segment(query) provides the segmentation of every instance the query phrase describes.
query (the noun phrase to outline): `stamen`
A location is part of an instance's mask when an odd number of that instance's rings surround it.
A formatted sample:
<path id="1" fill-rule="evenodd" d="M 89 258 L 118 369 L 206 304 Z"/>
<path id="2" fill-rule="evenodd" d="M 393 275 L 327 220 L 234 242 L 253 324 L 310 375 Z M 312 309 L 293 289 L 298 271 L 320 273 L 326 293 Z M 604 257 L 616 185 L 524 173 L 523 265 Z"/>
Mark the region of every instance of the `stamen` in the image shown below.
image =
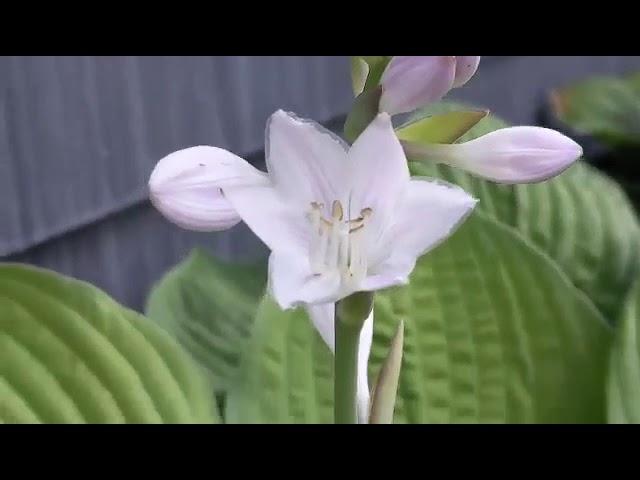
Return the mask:
<path id="1" fill-rule="evenodd" d="M 342 221 L 344 212 L 343 213 L 343 208 L 340 202 L 336 200 L 336 201 L 333 202 L 332 207 L 332 217 L 335 221 L 336 220 Z"/>
<path id="2" fill-rule="evenodd" d="M 310 260 L 313 273 L 317 275 L 333 271 L 340 272 L 344 282 L 359 282 L 366 274 L 367 265 L 364 238 L 364 232 L 367 219 L 372 215 L 372 209 L 368 208 L 363 209 L 358 218 L 345 220 L 344 216 L 345 212 L 340 201 L 332 201 L 331 219 L 324 218 L 322 214 L 323 204 L 316 202 L 311 202 L 311 210 L 308 215 L 313 233 L 310 246 Z"/>
<path id="3" fill-rule="evenodd" d="M 324 226 L 328 227 L 332 227 L 334 225 L 333 222 L 330 221 L 325 219 L 324 217 L 321 217 L 320 220 Z"/>
<path id="4" fill-rule="evenodd" d="M 338 265 L 339 258 L 338 257 L 340 244 L 342 240 L 340 233 L 340 225 L 332 223 L 329 231 L 329 235 L 328 246 L 326 256 L 326 265 L 331 269 L 336 269 Z"/>

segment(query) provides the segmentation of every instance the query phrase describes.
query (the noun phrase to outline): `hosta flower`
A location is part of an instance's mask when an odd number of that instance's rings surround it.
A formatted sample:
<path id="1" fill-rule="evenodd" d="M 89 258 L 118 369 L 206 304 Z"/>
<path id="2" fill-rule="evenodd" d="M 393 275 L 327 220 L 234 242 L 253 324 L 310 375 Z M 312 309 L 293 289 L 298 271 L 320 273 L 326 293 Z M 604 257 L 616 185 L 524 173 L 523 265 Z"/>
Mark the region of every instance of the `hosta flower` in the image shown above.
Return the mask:
<path id="1" fill-rule="evenodd" d="M 465 143 L 449 145 L 426 144 L 407 141 L 402 142 L 408 156 L 413 160 L 432 161 L 463 169 L 475 175 L 495 182 L 509 184 L 518 184 L 538 182 L 554 177 L 566 169 L 582 156 L 582 148 L 575 142 L 561 133 L 547 128 L 528 126 L 520 126 L 500 129 Z"/>
<path id="2" fill-rule="evenodd" d="M 315 325 L 329 343 L 328 332 L 333 330 L 333 303 L 357 291 L 371 291 L 407 282 L 417 258 L 446 238 L 474 207 L 476 201 L 459 187 L 425 179 L 410 178 L 404 151 L 394 132 L 389 115 L 381 112 L 350 147 L 339 138 L 316 123 L 300 119 L 283 111 L 276 111 L 268 121 L 265 149 L 268 173 L 261 172 L 236 155 L 217 147 L 199 146 L 172 153 L 157 164 L 149 181 L 152 203 L 169 219 L 183 227 L 199 230 L 217 230 L 231 226 L 241 219 L 271 250 L 269 261 L 269 287 L 276 300 L 283 309 L 301 305 L 308 307 Z M 367 342 L 361 342 L 362 359 L 368 355 Z M 368 398 L 364 376 L 360 398 Z"/>
<path id="3" fill-rule="evenodd" d="M 393 115 L 412 111 L 439 100 L 447 94 L 451 89 L 464 85 L 476 72 L 480 60 L 480 56 L 394 56 L 389 63 L 381 77 L 382 93 L 379 105 L 380 110 L 387 112 Z"/>

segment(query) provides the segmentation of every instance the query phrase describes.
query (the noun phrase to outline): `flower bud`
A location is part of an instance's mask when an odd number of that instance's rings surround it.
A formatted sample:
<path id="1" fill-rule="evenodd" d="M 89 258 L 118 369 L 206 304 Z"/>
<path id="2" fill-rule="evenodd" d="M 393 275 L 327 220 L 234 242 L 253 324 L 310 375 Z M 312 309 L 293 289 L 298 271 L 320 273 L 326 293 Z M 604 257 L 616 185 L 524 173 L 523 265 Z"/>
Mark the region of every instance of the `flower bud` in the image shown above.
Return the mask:
<path id="1" fill-rule="evenodd" d="M 404 338 L 404 322 L 401 320 L 392 341 L 386 358 L 382 366 L 376 383 L 373 389 L 370 414 L 369 419 L 369 423 L 374 424 L 392 424 L 394 411 L 396 400 L 401 368 Z"/>
<path id="2" fill-rule="evenodd" d="M 216 168 L 217 161 L 231 155 L 224 150 L 213 147 L 200 146 L 190 148 L 173 153 L 160 160 L 150 176 L 149 185 L 150 200 L 156 209 L 171 222 L 183 228 L 198 231 L 214 231 L 225 230 L 239 223 L 241 219 L 229 202 L 225 199 L 216 177 L 220 176 L 221 168 Z"/>
<path id="3" fill-rule="evenodd" d="M 467 83 L 473 76 L 477 70 L 480 62 L 480 56 L 456 56 L 456 67 L 455 76 L 453 84 L 454 89 L 460 87 Z"/>
<path id="4" fill-rule="evenodd" d="M 394 56 L 389 63 L 381 78 L 381 83 L 383 90 L 379 105 L 380 111 L 384 111 L 392 115 L 413 111 L 428 104 L 439 100 L 452 88 L 456 72 L 456 57 L 452 56 Z"/>
<path id="5" fill-rule="evenodd" d="M 413 142 L 403 142 L 406 154 L 412 160 L 422 161 L 426 160 L 444 164 L 463 169 L 475 175 L 498 183 L 513 184 L 535 183 L 549 179 L 561 173 L 582 156 L 582 148 L 574 141 L 557 131 L 541 127 L 521 126 L 500 129 L 462 144 L 446 145 L 432 145 Z"/>

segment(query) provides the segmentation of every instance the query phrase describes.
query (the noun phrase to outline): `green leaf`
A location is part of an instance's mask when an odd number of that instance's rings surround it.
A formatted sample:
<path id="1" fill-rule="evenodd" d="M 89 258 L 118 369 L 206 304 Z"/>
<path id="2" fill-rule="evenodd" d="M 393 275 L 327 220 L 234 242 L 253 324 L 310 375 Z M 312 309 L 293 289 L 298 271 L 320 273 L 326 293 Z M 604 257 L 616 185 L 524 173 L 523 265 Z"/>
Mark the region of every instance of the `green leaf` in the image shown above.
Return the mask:
<path id="1" fill-rule="evenodd" d="M 487 422 L 491 423 L 566 422 L 604 422 L 605 362 L 610 339 L 610 329 L 586 296 L 574 287 L 552 261 L 513 230 L 481 214 L 471 216 L 454 236 L 419 261 L 410 284 L 376 295 L 374 338 L 369 373 L 375 375 L 386 356 L 391 339 L 400 320 L 405 322 L 404 353 L 395 418 L 396 423 Z M 281 312 L 271 300 L 264 301 L 241 364 L 239 376 L 229 395 L 229 421 L 267 423 L 330 423 L 332 419 L 332 356 L 301 311 Z"/>
<path id="2" fill-rule="evenodd" d="M 629 80 L 611 77 L 595 77 L 584 81 L 552 92 L 550 96 L 550 102 L 556 116 L 578 132 L 592 135 L 614 146 L 629 145 L 640 145 L 640 92 L 633 77 Z"/>
<path id="3" fill-rule="evenodd" d="M 151 292 L 146 307 L 147 316 L 166 329 L 210 374 L 218 391 L 224 391 L 237 368 L 239 354 L 251 328 L 257 308 L 266 286 L 266 266 L 262 263 L 254 265 L 232 264 L 215 259 L 201 250 L 195 249 L 188 258 L 164 276 Z"/>
<path id="4" fill-rule="evenodd" d="M 452 143 L 460 138 L 490 113 L 486 110 L 478 110 L 474 111 L 455 111 L 432 115 L 406 124 L 396 129 L 396 134 L 400 140 L 418 143 L 437 144 L 443 144 Z"/>
<path id="5" fill-rule="evenodd" d="M 273 299 L 267 294 L 259 307 L 252 333 L 243 353 L 238 374 L 228 394 L 225 418 L 226 423 L 333 423 L 333 357 L 329 349 L 311 325 L 303 309 L 282 311 Z"/>
<path id="6" fill-rule="evenodd" d="M 209 423 L 218 421 L 210 387 L 201 371 L 170 336 L 142 316 L 121 306 L 91 285 L 41 269 L 13 264 L 2 264 L 0 268 L 0 423 Z"/>
<path id="7" fill-rule="evenodd" d="M 579 163 L 560 176 L 548 182 L 516 188 L 518 215 L 515 227 L 551 256 L 566 273 L 577 287 L 586 293 L 607 318 L 612 322 L 619 317 L 621 306 L 640 268 L 639 230 L 636 215 L 627 197 L 618 184 L 586 163 Z"/>
<path id="8" fill-rule="evenodd" d="M 459 185 L 479 199 L 477 209 L 516 229 L 556 261 L 577 287 L 584 291 L 611 322 L 618 318 L 620 307 L 640 267 L 639 228 L 634 210 L 623 190 L 612 180 L 584 162 L 579 162 L 556 178 L 539 184 L 510 186 L 500 185 L 474 177 L 461 170 L 442 165 L 413 162 L 410 169 L 414 175 L 437 177 Z M 495 116 L 489 114 L 458 141 L 467 141 L 507 125 Z M 433 113 L 466 106 L 453 104 L 438 104 L 432 107 Z"/>
<path id="9" fill-rule="evenodd" d="M 622 424 L 640 424 L 640 281 L 637 281 L 625 305 L 624 311 L 616 333 L 610 361 L 608 385 L 608 417 L 609 423 Z"/>

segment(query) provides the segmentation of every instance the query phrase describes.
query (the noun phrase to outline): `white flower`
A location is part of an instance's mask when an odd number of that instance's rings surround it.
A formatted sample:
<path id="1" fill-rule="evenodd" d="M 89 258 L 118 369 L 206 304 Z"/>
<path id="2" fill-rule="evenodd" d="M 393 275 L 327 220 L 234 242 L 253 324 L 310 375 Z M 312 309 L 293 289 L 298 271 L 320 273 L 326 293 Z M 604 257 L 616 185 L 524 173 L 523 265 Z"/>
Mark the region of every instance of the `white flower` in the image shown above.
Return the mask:
<path id="1" fill-rule="evenodd" d="M 449 145 L 439 144 L 428 144 L 406 141 L 402 142 L 407 154 L 412 160 L 437 162 L 463 169 L 475 175 L 495 182 L 507 184 L 519 184 L 539 182 L 553 177 L 563 172 L 582 156 L 582 149 L 579 144 L 557 131 L 541 127 L 527 126 L 519 126 L 500 129 L 465 143 Z"/>
<path id="2" fill-rule="evenodd" d="M 351 147 L 336 136 L 316 123 L 300 119 L 281 110 L 273 114 L 267 125 L 265 148 L 268 174 L 260 171 L 230 152 L 214 147 L 199 146 L 176 152 L 159 161 L 149 181 L 152 203 L 169 219 L 183 227 L 199 230 L 216 230 L 231 226 L 241 218 L 271 250 L 269 261 L 269 288 L 282 309 L 302 305 L 308 308 L 315 325 L 331 347 L 332 342 L 334 302 L 358 291 L 371 291 L 406 283 L 418 257 L 434 247 L 451 233 L 472 210 L 476 201 L 461 188 L 432 180 L 410 178 L 404 151 L 394 132 L 389 115 L 384 112 L 378 115 Z M 366 369 L 372 325 L 362 329 L 366 338 L 360 344 L 359 384 L 360 412 L 364 411 L 368 396 Z"/>

